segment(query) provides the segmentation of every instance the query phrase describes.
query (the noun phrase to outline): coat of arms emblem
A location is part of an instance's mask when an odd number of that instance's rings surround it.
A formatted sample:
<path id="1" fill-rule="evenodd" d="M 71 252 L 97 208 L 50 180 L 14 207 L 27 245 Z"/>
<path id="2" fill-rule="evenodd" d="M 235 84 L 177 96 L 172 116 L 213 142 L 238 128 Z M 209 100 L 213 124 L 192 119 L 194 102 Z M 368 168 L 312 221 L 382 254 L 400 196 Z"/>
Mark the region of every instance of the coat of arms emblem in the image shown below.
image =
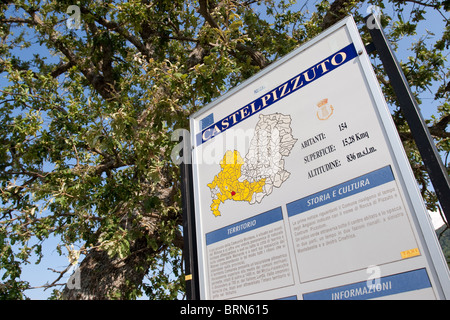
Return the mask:
<path id="1" fill-rule="evenodd" d="M 317 112 L 317 116 L 319 120 L 327 120 L 333 113 L 334 109 L 332 105 L 328 105 L 328 99 L 325 98 L 318 103 L 317 106 L 319 109 Z"/>

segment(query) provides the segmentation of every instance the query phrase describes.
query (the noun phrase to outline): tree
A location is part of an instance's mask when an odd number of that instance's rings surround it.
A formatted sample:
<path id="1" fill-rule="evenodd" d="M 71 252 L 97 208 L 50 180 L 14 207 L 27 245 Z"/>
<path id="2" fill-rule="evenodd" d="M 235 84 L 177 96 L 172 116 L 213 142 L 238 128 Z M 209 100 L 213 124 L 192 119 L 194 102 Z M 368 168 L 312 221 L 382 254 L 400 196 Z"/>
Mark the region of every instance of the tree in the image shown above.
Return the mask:
<path id="1" fill-rule="evenodd" d="M 171 161 L 170 153 L 176 142 L 171 141 L 171 133 L 178 128 L 188 128 L 189 115 L 347 15 L 353 13 L 365 41 L 369 39 L 363 21 L 364 11 L 370 4 L 392 8 L 393 18 L 384 13 L 382 20 L 394 44 L 406 36 L 415 34 L 417 27 L 423 23 L 426 10 L 441 13 L 446 29 L 438 38 L 429 33 L 410 45 L 412 56 L 403 61 L 403 68 L 419 100 L 423 93 L 432 90 L 440 111 L 428 121 L 429 128 L 446 162 L 450 149 L 449 134 L 446 130 L 449 120 L 449 67 L 444 55 L 450 44 L 450 25 L 445 15 L 449 7 L 444 1 L 353 1 L 343 0 L 294 3 L 290 1 L 214 0 L 183 1 L 179 0 L 83 1 L 16 1 L 0 3 L 0 73 L 5 77 L 0 94 L 0 190 L 1 196 L 0 227 L 1 269 L 0 298 L 23 299 L 30 284 L 20 279 L 21 269 L 31 256 L 42 257 L 42 244 L 50 237 L 57 236 L 62 240 L 56 249 L 61 254 L 68 250 L 71 263 L 79 262 L 79 289 L 57 283 L 70 265 L 47 287 L 55 287 L 53 298 L 76 299 L 133 299 L 144 292 L 151 298 L 176 298 L 183 289 L 181 210 L 178 167 Z M 393 116 L 428 208 L 436 208 L 437 200 L 429 184 L 429 180 L 406 123 L 398 107 L 394 107 Z M 381 65 L 375 61 L 374 66 L 388 101 L 395 106 L 395 98 Z"/>

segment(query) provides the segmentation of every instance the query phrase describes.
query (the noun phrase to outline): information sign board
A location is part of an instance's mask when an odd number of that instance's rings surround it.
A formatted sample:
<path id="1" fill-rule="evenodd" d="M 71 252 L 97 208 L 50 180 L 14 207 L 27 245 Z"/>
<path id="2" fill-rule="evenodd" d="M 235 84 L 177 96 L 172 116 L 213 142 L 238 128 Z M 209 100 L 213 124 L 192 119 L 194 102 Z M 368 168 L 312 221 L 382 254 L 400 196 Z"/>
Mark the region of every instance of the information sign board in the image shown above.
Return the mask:
<path id="1" fill-rule="evenodd" d="M 397 132 L 352 17 L 348 17 L 193 115 L 191 119 L 191 129 L 197 241 L 199 258 L 200 289 L 202 299 L 360 299 L 387 298 L 444 299 L 450 297 L 449 273 Z"/>

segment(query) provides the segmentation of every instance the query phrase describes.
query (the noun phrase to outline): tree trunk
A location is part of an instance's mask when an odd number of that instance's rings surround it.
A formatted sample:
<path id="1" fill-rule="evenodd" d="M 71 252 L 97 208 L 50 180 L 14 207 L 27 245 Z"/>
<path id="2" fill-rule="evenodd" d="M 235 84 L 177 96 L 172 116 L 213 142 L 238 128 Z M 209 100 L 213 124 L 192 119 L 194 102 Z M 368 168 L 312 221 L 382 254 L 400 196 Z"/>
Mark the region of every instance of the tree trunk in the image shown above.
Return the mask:
<path id="1" fill-rule="evenodd" d="M 157 253 L 148 244 L 146 238 L 142 238 L 135 241 L 131 249 L 131 254 L 127 257 L 122 259 L 118 257 L 110 257 L 106 251 L 98 249 L 91 250 L 86 256 L 64 289 L 62 298 L 69 300 L 95 300 L 118 299 L 130 299 L 135 291 L 142 283 L 143 279 L 151 265 L 152 257 Z"/>

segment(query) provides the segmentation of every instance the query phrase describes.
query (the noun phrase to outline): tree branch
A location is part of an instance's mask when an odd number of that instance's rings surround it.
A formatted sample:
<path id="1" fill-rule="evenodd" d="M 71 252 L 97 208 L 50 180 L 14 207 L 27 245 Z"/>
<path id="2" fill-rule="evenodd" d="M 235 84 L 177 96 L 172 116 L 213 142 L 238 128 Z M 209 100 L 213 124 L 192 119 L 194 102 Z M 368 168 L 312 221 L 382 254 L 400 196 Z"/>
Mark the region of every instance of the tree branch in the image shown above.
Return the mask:
<path id="1" fill-rule="evenodd" d="M 357 0 L 358 1 L 350 0 L 336 0 L 331 4 L 330 8 L 325 15 L 321 24 L 322 31 L 323 30 L 324 30 L 337 22 L 342 19 L 347 15 L 348 9 L 352 7 L 361 1 Z"/>
<path id="2" fill-rule="evenodd" d="M 208 8 L 208 0 L 199 0 L 199 7 L 198 11 L 204 18 L 212 28 L 216 29 L 221 30 L 217 23 L 215 21 L 210 14 Z"/>
<path id="3" fill-rule="evenodd" d="M 54 70 L 50 73 L 53 78 L 56 78 L 67 71 L 68 70 L 75 65 L 73 62 L 63 63 L 61 62 L 56 66 Z"/>
<path id="4" fill-rule="evenodd" d="M 450 114 L 448 114 L 440 119 L 437 123 L 430 127 L 429 128 L 430 134 L 442 138 L 450 138 L 450 133 L 446 131 L 446 129 L 450 121 Z"/>
<path id="5" fill-rule="evenodd" d="M 237 43 L 236 48 L 238 51 L 250 57 L 252 61 L 252 63 L 260 67 L 261 69 L 267 66 L 267 61 L 262 53 L 242 43 Z M 208 7 L 208 0 L 199 0 L 199 7 L 198 12 L 203 16 L 205 20 L 212 28 L 222 31 L 221 29 L 209 12 Z M 222 40 L 224 40 L 223 36 L 221 35 Z"/>
<path id="6" fill-rule="evenodd" d="M 107 28 L 108 30 L 116 32 L 122 36 L 136 47 L 138 50 L 140 52 L 148 58 L 150 58 L 153 54 L 153 50 L 147 47 L 141 42 L 139 38 L 133 35 L 125 29 L 121 27 L 118 23 L 114 21 L 110 21 L 99 16 L 93 14 L 90 10 L 85 7 L 81 6 L 79 11 L 84 14 L 88 14 L 94 18 L 99 24 Z"/>
<path id="7" fill-rule="evenodd" d="M 439 2 L 435 3 L 429 3 L 416 0 L 394 0 L 393 2 L 401 4 L 404 4 L 405 2 L 409 2 L 420 5 L 420 6 L 429 7 L 436 9 L 439 9 L 440 5 L 440 3 Z"/>
<path id="8" fill-rule="evenodd" d="M 67 58 L 72 65 L 76 65 L 91 84 L 98 93 L 107 101 L 113 99 L 114 97 L 112 90 L 111 91 L 112 84 L 105 82 L 103 76 L 99 74 L 94 71 L 95 69 L 91 62 L 90 62 L 85 59 L 81 59 L 76 56 L 61 40 L 58 36 L 58 33 L 52 28 L 53 32 L 46 33 L 47 34 L 51 43 Z M 43 29 L 48 29 L 48 28 L 37 14 L 36 11 L 28 11 L 28 13 L 31 17 L 32 23 L 37 26 Z M 90 67 L 86 67 L 87 64 Z"/>

